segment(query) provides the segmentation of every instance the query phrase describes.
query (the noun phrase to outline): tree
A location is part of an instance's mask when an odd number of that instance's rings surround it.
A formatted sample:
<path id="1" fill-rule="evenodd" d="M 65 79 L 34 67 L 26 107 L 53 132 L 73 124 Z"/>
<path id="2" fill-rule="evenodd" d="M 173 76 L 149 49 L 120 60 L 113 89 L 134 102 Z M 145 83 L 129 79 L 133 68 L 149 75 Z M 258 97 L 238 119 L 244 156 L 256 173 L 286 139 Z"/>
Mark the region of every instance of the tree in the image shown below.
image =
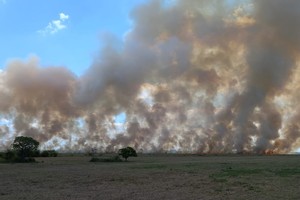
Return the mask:
<path id="1" fill-rule="evenodd" d="M 127 162 L 127 158 L 130 157 L 137 157 L 137 154 L 135 150 L 131 147 L 125 147 L 127 148 L 123 148 L 118 150 L 118 155 L 122 156 Z"/>
<path id="2" fill-rule="evenodd" d="M 18 137 L 16 137 L 12 145 L 13 149 L 17 154 L 18 158 L 23 162 L 26 161 L 27 158 L 30 158 L 34 156 L 38 150 L 39 142 L 30 137 L 20 136 Z"/>

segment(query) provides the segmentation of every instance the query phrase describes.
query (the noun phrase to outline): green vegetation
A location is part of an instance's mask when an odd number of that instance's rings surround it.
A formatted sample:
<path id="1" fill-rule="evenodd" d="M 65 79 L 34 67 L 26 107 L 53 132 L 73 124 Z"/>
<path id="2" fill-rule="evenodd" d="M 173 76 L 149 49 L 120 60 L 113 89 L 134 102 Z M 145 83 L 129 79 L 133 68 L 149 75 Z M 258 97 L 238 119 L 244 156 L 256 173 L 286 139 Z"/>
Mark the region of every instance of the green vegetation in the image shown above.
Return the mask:
<path id="1" fill-rule="evenodd" d="M 210 175 L 210 177 L 216 180 L 224 178 L 240 177 L 261 176 L 277 176 L 284 177 L 291 176 L 300 175 L 300 168 L 282 168 L 278 169 L 264 168 L 240 168 L 234 169 L 231 167 L 227 167 L 229 168 L 222 169 L 221 171 Z"/>
<path id="2" fill-rule="evenodd" d="M 4 161 L 11 162 L 15 162 L 19 160 L 19 159 L 16 152 L 13 150 L 8 149 L 8 151 L 7 149 L 5 153 L 4 151 L 3 158 L 6 160 Z"/>
<path id="3" fill-rule="evenodd" d="M 18 159 L 22 162 L 31 161 L 33 156 L 35 156 L 38 154 L 38 150 L 39 142 L 30 137 L 20 136 L 18 137 L 16 137 L 12 145 L 13 150 L 16 152 Z"/>
<path id="4" fill-rule="evenodd" d="M 20 136 L 15 138 L 13 143 L 11 144 L 12 148 L 11 149 L 7 149 L 6 152 L 0 153 L 0 158 L 3 160 L 0 162 L 35 162 L 35 161 L 34 157 L 57 157 L 58 153 L 54 150 L 45 150 L 41 152 L 38 150 L 39 144 L 39 142 L 32 138 L 30 137 Z"/>
<path id="5" fill-rule="evenodd" d="M 3 158 L 8 162 L 35 162 L 34 156 L 38 156 L 39 152 L 38 150 L 39 142 L 30 137 L 20 136 L 18 137 L 16 137 L 12 145 L 12 149 L 8 149 L 3 155 Z"/>
<path id="6" fill-rule="evenodd" d="M 107 155 L 103 155 L 103 154 L 97 156 L 97 152 L 96 149 L 90 149 L 92 150 L 88 152 L 88 156 L 89 155 L 93 157 L 90 159 L 90 162 L 120 162 L 124 161 L 119 157 L 122 156 L 125 160 L 126 162 L 129 157 L 137 157 L 137 154 L 135 150 L 131 147 L 127 147 L 118 150 L 118 154 Z"/>
<path id="7" fill-rule="evenodd" d="M 300 167 L 298 168 L 285 168 L 274 170 L 273 171 L 274 174 L 278 176 L 282 177 L 297 176 L 295 175 L 299 176 L 300 174 Z"/>
<path id="8" fill-rule="evenodd" d="M 137 154 L 135 150 L 131 147 L 128 147 L 120 149 L 119 148 L 118 155 L 122 156 L 125 160 L 126 162 L 129 157 L 137 157 Z"/>
<path id="9" fill-rule="evenodd" d="M 58 153 L 54 150 L 45 150 L 41 152 L 40 155 L 42 157 L 57 157 L 58 155 Z"/>

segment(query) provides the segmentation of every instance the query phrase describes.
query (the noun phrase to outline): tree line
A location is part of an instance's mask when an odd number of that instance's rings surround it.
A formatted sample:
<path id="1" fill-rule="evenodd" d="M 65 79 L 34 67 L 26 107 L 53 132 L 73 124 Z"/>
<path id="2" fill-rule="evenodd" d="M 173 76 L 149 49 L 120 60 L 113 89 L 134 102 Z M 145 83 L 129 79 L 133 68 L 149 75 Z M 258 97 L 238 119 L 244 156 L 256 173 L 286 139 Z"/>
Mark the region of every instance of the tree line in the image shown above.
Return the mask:
<path id="1" fill-rule="evenodd" d="M 57 157 L 58 153 L 54 150 L 47 150 L 41 151 L 38 149 L 39 145 L 39 142 L 31 137 L 21 136 L 19 136 L 14 139 L 10 149 L 7 149 L 5 153 L 4 152 L 2 156 L 6 161 L 11 162 L 35 162 L 34 156 L 35 157 Z"/>
<path id="2" fill-rule="evenodd" d="M 8 162 L 35 162 L 34 156 L 35 157 L 57 157 L 58 153 L 54 150 L 48 150 L 40 151 L 39 148 L 39 142 L 31 137 L 21 136 L 17 136 L 14 140 L 11 146 L 11 148 L 6 150 L 1 156 L 3 158 Z M 92 158 L 90 161 L 93 162 L 103 161 L 106 162 L 117 162 L 121 161 L 120 156 L 126 161 L 127 161 L 129 157 L 137 157 L 137 154 L 134 148 L 130 147 L 126 147 L 118 150 L 117 154 L 115 156 L 107 158 L 97 158 L 95 152 L 91 154 Z"/>

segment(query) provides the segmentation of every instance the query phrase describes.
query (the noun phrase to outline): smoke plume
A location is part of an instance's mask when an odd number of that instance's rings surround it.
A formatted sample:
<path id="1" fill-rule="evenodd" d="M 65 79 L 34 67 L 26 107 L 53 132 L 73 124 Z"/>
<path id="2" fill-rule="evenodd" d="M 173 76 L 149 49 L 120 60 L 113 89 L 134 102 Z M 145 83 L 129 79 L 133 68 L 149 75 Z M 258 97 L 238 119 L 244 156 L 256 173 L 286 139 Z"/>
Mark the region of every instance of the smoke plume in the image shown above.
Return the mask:
<path id="1" fill-rule="evenodd" d="M 179 0 L 169 5 L 164 0 L 152 0 L 134 9 L 130 15 L 134 25 L 121 43 L 111 36 L 84 75 L 77 77 L 65 67 L 40 66 L 38 58 L 32 57 L 26 61 L 12 60 L 0 74 L 0 117 L 7 121 L 0 124 L 0 144 L 6 147 L 14 136 L 22 135 L 31 136 L 40 141 L 45 148 L 57 148 L 61 150 L 82 150 L 95 147 L 103 151 L 113 151 L 121 147 L 129 145 L 143 152 L 179 151 L 183 152 L 214 153 L 250 152 L 255 153 L 288 153 L 300 147 L 300 98 L 298 94 L 300 82 L 299 74 L 300 32 L 300 0 L 266 0 L 230 1 L 208 0 Z M 123 119 L 117 119 L 121 113 Z"/>

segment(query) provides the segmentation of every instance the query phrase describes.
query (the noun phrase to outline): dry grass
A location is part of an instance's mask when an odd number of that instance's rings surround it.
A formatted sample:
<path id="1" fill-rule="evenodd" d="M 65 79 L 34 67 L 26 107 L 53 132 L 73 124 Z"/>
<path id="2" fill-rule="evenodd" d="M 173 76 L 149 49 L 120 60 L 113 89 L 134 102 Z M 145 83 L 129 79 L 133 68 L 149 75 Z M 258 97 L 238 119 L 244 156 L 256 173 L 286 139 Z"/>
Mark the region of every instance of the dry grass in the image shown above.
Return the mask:
<path id="1" fill-rule="evenodd" d="M 300 156 L 200 156 L 150 155 L 144 155 L 137 158 L 129 158 L 130 162 L 110 163 L 104 162 L 94 163 L 88 162 L 90 157 L 72 157 L 38 158 L 39 163 L 25 164 L 0 164 L 0 199 L 231 199 L 296 199 L 300 199 L 299 181 L 300 177 Z"/>

